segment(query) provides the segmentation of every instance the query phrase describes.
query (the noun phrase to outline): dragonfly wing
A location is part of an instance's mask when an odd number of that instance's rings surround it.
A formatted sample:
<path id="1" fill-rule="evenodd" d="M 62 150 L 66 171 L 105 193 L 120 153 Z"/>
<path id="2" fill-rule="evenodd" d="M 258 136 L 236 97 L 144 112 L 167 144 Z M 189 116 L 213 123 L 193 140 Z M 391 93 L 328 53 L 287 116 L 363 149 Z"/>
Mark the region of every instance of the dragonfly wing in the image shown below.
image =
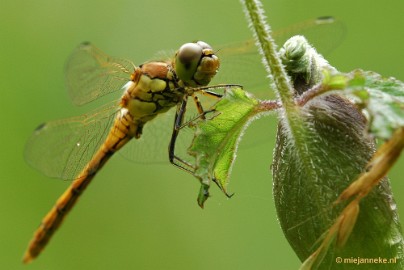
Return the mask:
<path id="1" fill-rule="evenodd" d="M 176 106 L 168 111 L 159 115 L 154 119 L 145 124 L 142 135 L 139 139 L 133 140 L 120 150 L 120 153 L 126 158 L 134 162 L 147 164 L 154 163 L 167 164 L 169 160 L 168 157 L 168 147 L 172 136 L 176 111 Z M 175 144 L 175 154 L 184 160 L 194 163 L 194 158 L 188 155 L 187 151 L 191 144 L 195 131 L 194 129 L 184 124 L 180 131 Z M 198 117 L 199 113 L 192 97 L 189 96 L 183 123 L 187 123 Z M 200 101 L 204 111 L 209 110 L 218 100 L 214 98 L 201 95 L 196 93 Z M 217 87 L 213 90 L 222 94 L 226 87 Z"/>
<path id="2" fill-rule="evenodd" d="M 72 53 L 68 59 L 65 68 L 65 77 L 67 89 L 72 100 L 76 105 L 82 105 L 105 95 L 121 89 L 124 84 L 130 80 L 131 73 L 133 73 L 135 67 L 133 63 L 124 59 L 114 58 L 109 56 L 90 43 L 86 42 L 79 45 Z"/>
<path id="3" fill-rule="evenodd" d="M 219 46 L 214 46 L 221 61 L 220 69 L 212 84 L 234 83 L 243 85 L 244 89 L 255 94 L 265 92 L 270 82 L 267 73 L 263 67 L 261 57 L 258 53 L 258 50 L 253 39 L 240 42 Z M 321 54 L 325 54 L 329 53 L 339 45 L 343 41 L 346 31 L 344 24 L 340 21 L 332 17 L 319 17 L 321 18 L 310 19 L 290 26 L 286 28 L 274 32 L 273 36 L 279 46 L 282 46 L 286 40 L 295 35 L 299 34 L 305 36 L 315 47 Z M 265 94 L 262 96 L 268 98 Z"/>
<path id="4" fill-rule="evenodd" d="M 117 101 L 104 106 L 89 114 L 71 118 L 52 121 L 40 125 L 33 133 L 26 144 L 25 151 L 25 158 L 30 165 L 42 172 L 47 176 L 64 179 L 75 179 L 80 172 L 91 159 L 107 137 L 110 128 L 113 123 L 116 114 L 119 109 Z"/>
<path id="5" fill-rule="evenodd" d="M 278 31 L 274 38 L 280 42 L 277 44 L 283 45 L 286 41 L 288 39 L 294 35 L 301 35 L 305 36 L 308 41 L 313 45 L 320 54 L 325 55 L 329 54 L 339 46 L 343 41 L 347 32 L 345 24 L 341 21 L 336 18 L 329 16 L 320 17 L 303 21 L 288 28 L 292 34 L 292 35 L 285 30 L 283 31 Z"/>
<path id="6" fill-rule="evenodd" d="M 229 83 L 242 85 L 247 92 L 258 93 L 263 91 L 263 89 L 267 89 L 270 81 L 266 72 L 263 67 L 261 58 L 255 45 L 253 40 L 249 40 L 241 43 L 232 44 L 222 47 L 223 49 L 218 48 L 219 50 L 217 54 L 221 62 L 219 72 L 214 78 L 211 84 L 213 85 L 218 84 L 224 84 Z"/>
<path id="7" fill-rule="evenodd" d="M 142 136 L 138 139 L 130 141 L 126 146 L 122 148 L 119 152 L 126 159 L 142 164 L 168 164 L 169 160 L 168 155 L 168 148 L 173 130 L 176 108 L 173 108 L 165 113 L 159 115 L 154 119 L 146 123 L 143 129 Z M 181 128 L 181 130 L 175 145 L 176 145 L 175 150 L 176 154 L 187 160 L 190 158 L 187 153 L 187 150 L 191 143 L 193 136 L 193 130 L 187 127 Z M 191 103 L 192 99 L 188 101 Z"/>
<path id="8" fill-rule="evenodd" d="M 168 163 L 168 146 L 173 127 L 175 112 L 175 108 L 173 108 L 169 111 L 159 115 L 154 119 L 148 122 L 144 125 L 142 135 L 139 139 L 135 139 L 131 141 L 118 152 L 124 157 L 134 162 L 143 164 L 158 163 Z"/>

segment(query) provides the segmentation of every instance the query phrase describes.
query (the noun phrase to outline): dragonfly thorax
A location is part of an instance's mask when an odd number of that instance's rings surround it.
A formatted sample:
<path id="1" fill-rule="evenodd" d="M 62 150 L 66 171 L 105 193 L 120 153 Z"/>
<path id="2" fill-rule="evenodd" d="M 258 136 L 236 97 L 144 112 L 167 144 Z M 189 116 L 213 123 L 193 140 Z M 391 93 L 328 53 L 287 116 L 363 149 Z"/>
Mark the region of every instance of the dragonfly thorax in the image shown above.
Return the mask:
<path id="1" fill-rule="evenodd" d="M 126 108 L 135 121 L 145 123 L 158 115 L 167 111 L 181 101 L 184 94 L 184 89 L 181 85 L 170 63 L 156 61 L 146 63 L 136 68 L 132 77 L 134 80 L 129 81 L 123 88 L 124 91 L 121 102 L 121 107 Z"/>

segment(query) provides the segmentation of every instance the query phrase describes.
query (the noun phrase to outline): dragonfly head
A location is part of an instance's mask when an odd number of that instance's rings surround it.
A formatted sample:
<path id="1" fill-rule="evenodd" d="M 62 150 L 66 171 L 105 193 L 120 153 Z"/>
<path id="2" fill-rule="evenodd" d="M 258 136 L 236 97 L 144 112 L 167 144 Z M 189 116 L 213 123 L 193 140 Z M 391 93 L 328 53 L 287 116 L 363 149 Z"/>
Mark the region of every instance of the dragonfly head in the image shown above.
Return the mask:
<path id="1" fill-rule="evenodd" d="M 219 68 L 220 64 L 219 58 L 215 55 L 211 46 L 206 43 L 202 41 L 198 41 L 193 43 L 187 43 L 181 46 L 177 52 L 175 56 L 174 63 L 174 67 L 177 75 L 179 79 L 183 81 L 186 86 L 204 86 L 208 85 L 217 72 Z"/>

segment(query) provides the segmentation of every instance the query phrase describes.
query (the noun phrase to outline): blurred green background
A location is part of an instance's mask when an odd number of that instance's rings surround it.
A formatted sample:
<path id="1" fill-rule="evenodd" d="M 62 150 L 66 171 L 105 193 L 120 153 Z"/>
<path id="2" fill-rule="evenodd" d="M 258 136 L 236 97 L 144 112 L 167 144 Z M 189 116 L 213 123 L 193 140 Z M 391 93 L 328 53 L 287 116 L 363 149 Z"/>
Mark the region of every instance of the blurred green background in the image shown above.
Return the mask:
<path id="1" fill-rule="evenodd" d="M 91 41 L 111 55 L 125 57 L 139 63 L 148 59 L 161 49 L 175 49 L 184 42 L 200 38 L 214 45 L 243 40 L 252 37 L 238 1 L 211 0 L 199 1 L 162 0 L 156 1 L 117 0 L 113 1 L 45 0 L 28 1 L 16 0 L 2 0 L 0 4 L 0 82 L 1 138 L 4 147 L 0 152 L 0 269 L 222 269 L 297 269 L 300 263 L 284 238 L 276 218 L 272 197 L 272 182 L 269 170 L 275 138 L 276 119 L 272 117 L 263 118 L 246 133 L 244 144 L 253 144 L 257 133 L 264 133 L 269 142 L 240 151 L 232 174 L 230 190 L 236 193 L 232 199 L 227 199 L 213 186 L 212 196 L 202 211 L 197 205 L 196 196 L 200 186 L 191 176 L 169 165 L 139 165 L 116 156 L 102 170 L 41 256 L 29 266 L 22 265 L 21 257 L 40 220 L 70 183 L 47 178 L 27 165 L 23 157 L 24 144 L 36 126 L 46 120 L 76 115 L 85 112 L 88 108 L 76 108 L 70 102 L 63 83 L 63 65 L 71 50 L 82 41 Z M 332 15 L 344 22 L 347 31 L 344 41 L 326 57 L 333 65 L 344 72 L 359 67 L 404 80 L 403 51 L 404 32 L 403 1 L 301 1 L 274 0 L 264 2 L 269 21 L 275 30 L 306 19 L 324 15 Z M 404 216 L 404 187 L 403 176 L 404 157 L 391 173 L 393 190 L 401 216 Z M 263 67 L 247 66 L 254 73 Z"/>

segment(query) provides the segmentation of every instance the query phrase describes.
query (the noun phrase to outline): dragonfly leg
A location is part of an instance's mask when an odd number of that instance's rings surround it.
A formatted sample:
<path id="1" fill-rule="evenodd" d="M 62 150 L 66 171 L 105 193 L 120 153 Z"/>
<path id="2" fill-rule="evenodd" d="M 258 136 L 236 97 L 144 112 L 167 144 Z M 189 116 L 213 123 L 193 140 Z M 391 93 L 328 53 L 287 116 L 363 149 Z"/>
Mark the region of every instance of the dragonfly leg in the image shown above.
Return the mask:
<path id="1" fill-rule="evenodd" d="M 215 110 L 204 111 L 203 107 L 199 100 L 197 96 L 193 95 L 192 96 L 198 111 L 198 116 L 183 124 L 188 99 L 189 95 L 185 95 L 181 103 L 177 108 L 177 110 L 175 118 L 173 131 L 171 139 L 169 146 L 169 161 L 174 165 L 179 168 L 192 174 L 194 174 L 195 170 L 195 166 L 184 160 L 176 155 L 175 154 L 175 144 L 179 134 L 180 130 L 194 121 L 199 118 L 206 119 L 205 115 Z M 201 94 L 217 98 L 220 98 L 222 95 L 211 92 L 203 91 L 202 89 Z"/>
<path id="2" fill-rule="evenodd" d="M 192 95 L 193 99 L 199 114 L 197 117 L 187 122 L 187 124 L 199 118 L 204 119 L 206 119 L 205 115 L 208 113 L 215 111 L 213 110 L 215 109 L 211 110 L 205 111 L 197 95 L 193 94 Z M 211 91 L 201 90 L 199 93 L 205 96 L 207 96 L 211 98 L 219 99 L 223 97 L 223 95 Z M 185 125 L 186 124 L 182 125 L 185 126 Z"/>
<path id="3" fill-rule="evenodd" d="M 212 91 L 206 90 L 202 90 L 201 93 L 203 95 L 218 99 L 222 98 L 223 96 L 223 95 Z"/>
<path id="4" fill-rule="evenodd" d="M 177 110 L 174 122 L 174 126 L 171 139 L 169 146 L 169 161 L 174 165 L 179 168 L 192 174 L 194 173 L 195 167 L 191 164 L 175 155 L 175 145 L 180 129 L 184 126 L 182 125 L 186 109 L 187 102 L 188 98 L 188 95 L 184 95 L 184 97 L 181 103 L 177 108 Z"/>
<path id="5" fill-rule="evenodd" d="M 201 103 L 199 100 L 199 99 L 196 95 L 192 95 L 194 102 L 196 106 L 197 110 L 199 114 L 199 116 L 197 118 L 205 119 L 204 111 Z"/>
<path id="6" fill-rule="evenodd" d="M 204 89 L 214 89 L 217 87 L 207 87 L 205 88 L 201 88 L 200 90 L 188 95 L 184 95 L 183 99 L 181 103 L 177 108 L 174 124 L 173 132 L 169 146 L 169 159 L 170 163 L 183 170 L 189 173 L 194 174 L 195 170 L 195 166 L 179 157 L 175 153 L 175 146 L 180 130 L 186 126 L 187 126 L 199 118 L 202 119 L 206 119 L 205 115 L 215 111 L 214 109 L 205 111 L 198 97 L 194 93 L 198 93 L 202 95 L 217 99 L 221 99 L 223 95 L 217 93 L 212 91 L 206 90 Z M 198 116 L 184 123 L 184 118 L 186 111 L 187 102 L 189 96 L 192 96 L 198 112 Z M 223 88 L 222 84 L 221 86 L 216 86 L 218 87 Z"/>

